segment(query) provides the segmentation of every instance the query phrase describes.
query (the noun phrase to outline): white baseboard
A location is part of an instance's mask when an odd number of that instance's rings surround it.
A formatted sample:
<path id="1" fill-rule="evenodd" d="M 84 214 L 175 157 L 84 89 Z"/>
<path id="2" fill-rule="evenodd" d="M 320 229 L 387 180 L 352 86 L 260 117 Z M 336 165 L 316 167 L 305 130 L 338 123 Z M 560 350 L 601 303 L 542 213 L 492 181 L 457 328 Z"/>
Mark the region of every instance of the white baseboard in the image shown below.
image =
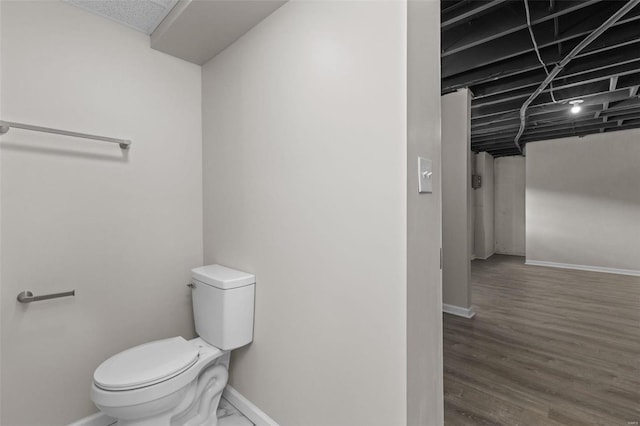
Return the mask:
<path id="1" fill-rule="evenodd" d="M 620 269 L 614 268 L 593 266 L 573 264 L 569 264 L 552 262 L 531 260 L 527 259 L 525 262 L 526 265 L 541 266 L 557 268 L 598 272 L 615 274 L 635 276 L 640 276 L 640 271 L 636 270 Z"/>
<path id="2" fill-rule="evenodd" d="M 492 256 L 495 254 L 496 254 L 495 251 L 491 253 L 488 256 L 484 257 L 475 257 L 475 259 L 483 260 L 487 260 Z"/>
<path id="3" fill-rule="evenodd" d="M 499 251 L 495 251 L 494 254 L 505 255 L 512 256 L 525 257 L 526 255 L 526 253 L 522 252 L 513 252 Z"/>
<path id="4" fill-rule="evenodd" d="M 476 315 L 472 305 L 470 308 L 463 308 L 458 306 L 446 304 L 443 303 L 443 312 L 454 315 L 466 318 L 472 318 Z"/>
<path id="5" fill-rule="evenodd" d="M 277 422 L 276 422 L 231 386 L 227 385 L 223 392 L 223 397 L 245 416 L 257 426 L 279 426 Z"/>
<path id="6" fill-rule="evenodd" d="M 116 420 L 109 417 L 100 412 L 99 412 L 92 415 L 88 416 L 70 424 L 69 426 L 108 426 L 116 424 Z"/>

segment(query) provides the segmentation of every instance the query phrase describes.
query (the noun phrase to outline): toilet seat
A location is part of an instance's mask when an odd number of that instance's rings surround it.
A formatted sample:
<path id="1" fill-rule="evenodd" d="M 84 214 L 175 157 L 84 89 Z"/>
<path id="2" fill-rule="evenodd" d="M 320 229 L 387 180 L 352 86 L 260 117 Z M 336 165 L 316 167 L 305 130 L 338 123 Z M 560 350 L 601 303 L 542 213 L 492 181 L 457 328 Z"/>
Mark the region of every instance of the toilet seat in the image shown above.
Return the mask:
<path id="1" fill-rule="evenodd" d="M 93 382 L 91 386 L 91 399 L 99 407 L 122 407 L 148 403 L 150 401 L 159 399 L 178 391 L 186 386 L 196 378 L 204 368 L 214 363 L 229 352 L 218 349 L 199 338 L 196 338 L 186 342 L 198 351 L 198 356 L 195 363 L 170 377 L 150 385 L 127 390 L 107 390 L 98 386 L 95 381 L 95 373 Z M 159 341 L 149 342 L 156 343 Z"/>
<path id="2" fill-rule="evenodd" d="M 137 389 L 153 385 L 170 379 L 182 373 L 191 367 L 198 361 L 199 355 L 198 347 L 188 342 L 183 338 L 179 336 L 172 338 L 154 341 L 128 349 L 113 356 L 102 363 L 94 372 L 94 382 L 97 387 L 109 391 L 124 391 Z"/>

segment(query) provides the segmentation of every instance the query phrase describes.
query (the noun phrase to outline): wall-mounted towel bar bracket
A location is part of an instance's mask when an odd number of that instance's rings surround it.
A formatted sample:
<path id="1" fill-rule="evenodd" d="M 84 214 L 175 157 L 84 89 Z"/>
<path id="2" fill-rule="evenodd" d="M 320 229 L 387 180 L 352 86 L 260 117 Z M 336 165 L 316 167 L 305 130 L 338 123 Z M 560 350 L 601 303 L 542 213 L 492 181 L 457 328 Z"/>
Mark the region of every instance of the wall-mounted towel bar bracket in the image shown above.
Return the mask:
<path id="1" fill-rule="evenodd" d="M 56 298 L 71 296 L 75 296 L 75 290 L 64 292 L 43 295 L 39 296 L 35 296 L 31 291 L 26 290 L 18 294 L 17 298 L 18 302 L 23 303 L 28 303 L 36 301 L 46 300 Z"/>
<path id="2" fill-rule="evenodd" d="M 7 133 L 12 128 L 35 131 L 81 138 L 113 143 L 118 143 L 121 149 L 127 150 L 132 143 L 130 140 L 114 138 L 70 131 L 63 130 L 44 127 L 12 122 L 0 121 L 0 135 Z"/>

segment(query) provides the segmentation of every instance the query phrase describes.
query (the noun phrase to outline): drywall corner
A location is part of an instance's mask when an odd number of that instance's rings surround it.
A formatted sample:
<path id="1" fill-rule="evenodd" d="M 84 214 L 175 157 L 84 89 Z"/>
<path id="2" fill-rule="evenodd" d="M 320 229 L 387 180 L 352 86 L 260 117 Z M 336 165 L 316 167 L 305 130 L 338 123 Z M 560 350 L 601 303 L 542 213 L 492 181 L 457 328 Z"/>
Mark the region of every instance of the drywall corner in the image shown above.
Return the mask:
<path id="1" fill-rule="evenodd" d="M 407 156 L 408 175 L 407 180 L 407 421 L 407 425 L 442 425 L 444 420 L 442 362 L 442 276 L 440 268 L 440 251 L 442 240 L 441 208 L 442 204 L 441 177 L 440 67 L 439 63 L 440 35 L 440 19 L 439 2 L 429 1 L 409 1 L 407 11 L 407 106 L 408 145 Z M 433 160 L 433 193 L 418 194 L 418 157 L 423 157 Z"/>

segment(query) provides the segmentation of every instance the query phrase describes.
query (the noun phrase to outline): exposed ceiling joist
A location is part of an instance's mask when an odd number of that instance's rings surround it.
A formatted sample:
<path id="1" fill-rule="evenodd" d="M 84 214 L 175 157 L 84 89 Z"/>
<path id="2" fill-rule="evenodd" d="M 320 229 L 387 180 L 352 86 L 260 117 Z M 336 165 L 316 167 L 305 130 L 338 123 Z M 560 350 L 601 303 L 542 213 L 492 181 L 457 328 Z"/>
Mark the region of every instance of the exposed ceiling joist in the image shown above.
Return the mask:
<path id="1" fill-rule="evenodd" d="M 559 76 L 557 81 L 579 81 L 604 76 L 610 76 L 626 70 L 640 68 L 640 46 L 633 44 L 608 51 L 606 55 L 591 55 L 572 61 Z M 507 77 L 474 86 L 474 99 L 478 100 L 486 97 L 524 88 L 535 88 L 546 76 L 542 67 L 528 72 L 517 74 L 511 77 Z"/>
<path id="2" fill-rule="evenodd" d="M 453 55 L 442 57 L 443 77 L 446 78 L 479 67 L 485 66 L 510 59 L 529 52 L 535 54 L 528 30 L 522 30 L 507 37 L 502 37 L 479 45 L 472 49 Z M 559 43 L 566 43 L 571 42 L 575 44 L 598 27 L 617 9 L 616 5 L 607 5 L 604 10 L 597 13 L 579 17 L 579 21 L 561 33 L 560 37 L 556 38 L 554 34 L 553 22 L 546 22 L 534 27 L 538 44 L 541 49 L 549 48 Z M 640 18 L 640 9 L 616 24 L 616 26 L 631 25 L 639 25 L 635 22 Z M 589 10 L 581 10 L 585 13 Z"/>
<path id="3" fill-rule="evenodd" d="M 568 122 L 566 117 L 560 118 L 553 120 L 542 120 L 532 123 L 530 130 L 532 132 L 542 129 L 556 130 L 584 124 L 594 124 L 602 121 L 590 115 L 584 115 L 576 117 Z M 473 129 L 474 143 L 480 143 L 486 140 L 494 140 L 497 135 L 504 135 L 508 133 L 516 133 L 518 129 L 517 123 L 511 123 L 511 124 L 495 127 L 477 129 Z M 640 118 L 640 108 L 621 112 L 611 111 L 605 112 L 607 118 L 612 120 L 623 119 L 629 119 Z"/>
<path id="4" fill-rule="evenodd" d="M 488 12 L 509 0 L 491 0 L 493 1 L 481 2 L 469 2 L 456 9 L 447 17 L 447 10 L 443 11 L 443 14 L 441 22 L 441 29 L 446 29 L 456 25 L 461 25 L 467 22 L 477 16 Z"/>
<path id="5" fill-rule="evenodd" d="M 523 103 L 547 76 L 535 53 L 528 30 L 523 0 L 493 1 L 442 0 L 442 92 L 446 93 L 466 86 L 476 95 L 472 101 L 472 119 L 471 126 L 472 148 L 476 151 L 484 150 L 496 156 L 515 155 L 519 153 L 513 142 L 520 125 L 519 110 Z M 640 84 L 640 7 L 636 6 L 586 48 L 555 77 L 551 87 L 547 87 L 535 100 L 527 111 L 528 124 L 521 141 L 526 142 L 572 136 L 581 136 L 640 127 L 640 99 L 638 95 Z M 626 2 L 603 0 L 573 1 L 530 1 L 531 25 L 544 63 L 551 68 Z M 575 114 L 569 112 L 571 100 L 581 100 L 581 111 Z"/>
<path id="6" fill-rule="evenodd" d="M 630 64 L 619 70 L 613 69 L 608 72 L 615 72 L 615 74 L 606 74 L 602 75 L 602 72 L 598 73 L 591 78 L 587 75 L 582 75 L 580 79 L 562 79 L 560 84 L 556 83 L 552 89 L 550 88 L 543 90 L 544 94 L 557 93 L 562 90 L 574 88 L 585 85 L 591 85 L 603 81 L 608 81 L 614 86 L 610 86 L 610 91 L 614 89 L 619 77 L 636 74 L 640 75 L 640 62 Z M 477 108 L 489 105 L 494 105 L 499 103 L 527 98 L 532 92 L 531 87 L 528 87 L 492 96 L 485 96 L 479 99 L 474 99 L 473 108 Z"/>
<path id="7" fill-rule="evenodd" d="M 617 75 L 615 75 L 610 77 L 609 90 L 609 91 L 613 91 L 617 89 L 616 88 L 619 76 Z"/>
<path id="8" fill-rule="evenodd" d="M 519 116 L 512 114 L 506 114 L 502 116 L 482 117 L 476 119 L 472 119 L 472 135 L 477 129 L 488 128 L 496 128 L 501 125 L 511 125 L 515 127 L 519 127 Z M 608 112 L 621 112 L 633 110 L 640 107 L 640 99 L 636 98 L 631 98 L 624 101 L 616 103 L 613 107 L 608 109 Z M 552 111 L 550 112 L 543 112 L 536 114 L 532 114 L 532 122 L 554 120 L 566 120 L 566 115 L 558 114 L 558 111 Z M 592 115 L 597 111 L 602 112 L 602 105 L 590 105 L 583 107 L 581 112 L 575 116 L 578 117 Z"/>
<path id="9" fill-rule="evenodd" d="M 497 81 L 504 78 L 536 70 L 542 69 L 541 65 L 533 52 L 523 52 L 526 53 L 497 64 L 475 68 L 463 73 L 442 79 L 442 91 L 445 93 L 465 87 L 472 87 L 479 84 Z M 607 52 L 633 45 L 632 48 L 639 49 L 640 40 L 638 36 L 639 26 L 634 27 L 630 26 L 617 27 L 604 34 L 598 44 L 591 45 L 575 58 L 577 59 L 584 58 L 588 62 L 599 57 L 605 56 Z M 551 66 L 562 59 L 562 55 L 557 52 L 542 48 L 542 56 L 547 66 Z M 574 41 L 566 49 L 572 48 L 579 43 Z"/>
<path id="10" fill-rule="evenodd" d="M 491 13 L 473 21 L 470 29 L 468 25 L 444 32 L 442 42 L 442 56 L 449 56 L 499 38 L 507 36 L 518 31 L 527 29 L 526 21 L 518 19 L 523 12 L 523 6 L 521 2 L 510 2 L 510 8 L 502 8 L 495 10 Z M 554 26 L 558 26 L 559 17 L 595 4 L 601 0 L 573 1 L 562 1 L 552 12 L 544 2 L 536 1 L 530 3 L 533 26 L 551 20 L 555 22 Z M 504 19 L 506 14 L 512 19 Z M 517 7 L 521 10 L 512 10 Z"/>

